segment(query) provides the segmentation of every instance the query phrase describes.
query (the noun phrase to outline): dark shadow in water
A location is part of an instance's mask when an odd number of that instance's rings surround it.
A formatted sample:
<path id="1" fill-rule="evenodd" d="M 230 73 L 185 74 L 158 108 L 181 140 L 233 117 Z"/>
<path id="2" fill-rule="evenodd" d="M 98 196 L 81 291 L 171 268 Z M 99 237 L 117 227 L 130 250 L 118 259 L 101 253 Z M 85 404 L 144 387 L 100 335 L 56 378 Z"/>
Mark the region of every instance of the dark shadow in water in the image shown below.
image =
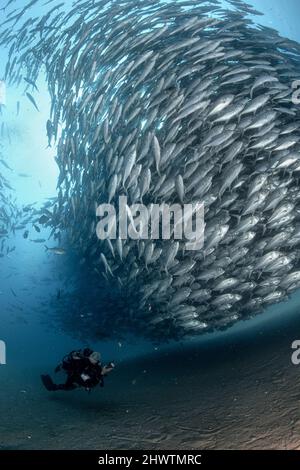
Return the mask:
<path id="1" fill-rule="evenodd" d="M 82 396 L 76 395 L 76 392 L 65 392 L 69 395 L 58 394 L 49 396 L 48 400 L 62 405 L 67 408 L 78 411 L 87 413 L 92 412 L 94 417 L 94 413 L 101 413 L 101 415 L 110 416 L 120 412 L 126 406 L 116 401 L 106 399 L 102 400 L 100 396 L 96 398 L 97 397 L 90 397 L 90 396 L 82 398 Z"/>

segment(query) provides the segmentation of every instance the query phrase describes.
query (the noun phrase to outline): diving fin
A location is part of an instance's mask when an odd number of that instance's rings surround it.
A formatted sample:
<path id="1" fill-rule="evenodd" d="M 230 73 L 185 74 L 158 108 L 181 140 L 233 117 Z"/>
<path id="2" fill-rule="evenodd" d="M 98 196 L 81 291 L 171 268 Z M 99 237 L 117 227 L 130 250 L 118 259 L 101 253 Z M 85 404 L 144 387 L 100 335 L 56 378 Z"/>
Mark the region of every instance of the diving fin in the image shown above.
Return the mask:
<path id="1" fill-rule="evenodd" d="M 48 391 L 53 391 L 57 390 L 57 387 L 53 382 L 50 376 L 48 375 L 41 375 L 41 379 L 43 383 L 43 384 Z"/>

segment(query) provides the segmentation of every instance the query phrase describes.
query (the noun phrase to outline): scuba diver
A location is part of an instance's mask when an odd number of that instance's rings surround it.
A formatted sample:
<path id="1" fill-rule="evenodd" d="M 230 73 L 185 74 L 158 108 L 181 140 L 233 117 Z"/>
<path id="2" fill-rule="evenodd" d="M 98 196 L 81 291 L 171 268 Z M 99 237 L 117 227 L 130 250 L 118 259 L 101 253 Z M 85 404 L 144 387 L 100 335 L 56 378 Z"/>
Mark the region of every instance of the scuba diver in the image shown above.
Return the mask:
<path id="1" fill-rule="evenodd" d="M 92 388 L 96 387 L 99 384 L 102 388 L 104 385 L 104 377 L 110 373 L 114 368 L 115 366 L 112 362 L 102 367 L 100 353 L 95 352 L 88 348 L 83 350 L 73 351 L 64 357 L 61 363 L 56 367 L 55 372 L 64 371 L 67 375 L 67 381 L 63 384 L 55 384 L 49 375 L 41 375 L 42 382 L 48 391 L 55 391 L 60 390 L 69 391 L 81 387 L 90 392 Z"/>

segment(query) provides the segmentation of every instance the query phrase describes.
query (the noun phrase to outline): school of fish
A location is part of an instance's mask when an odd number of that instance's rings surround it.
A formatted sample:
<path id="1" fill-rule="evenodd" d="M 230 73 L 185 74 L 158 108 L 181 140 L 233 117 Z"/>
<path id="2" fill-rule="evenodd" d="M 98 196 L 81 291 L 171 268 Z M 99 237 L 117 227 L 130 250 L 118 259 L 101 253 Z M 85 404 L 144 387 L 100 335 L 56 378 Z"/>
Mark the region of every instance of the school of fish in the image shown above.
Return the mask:
<path id="1" fill-rule="evenodd" d="M 118 286 L 131 305 L 130 310 L 118 312 L 123 324 L 150 338 L 178 338 L 224 328 L 258 313 L 268 306 L 285 299 L 300 286 L 300 196 L 299 187 L 300 165 L 300 107 L 293 99 L 293 82 L 300 78 L 300 44 L 281 37 L 276 30 L 256 24 L 251 18 L 260 13 L 240 0 L 230 0 L 226 10 L 218 0 L 161 1 L 157 0 L 76 0 L 70 10 L 66 2 L 48 1 L 48 14 L 34 16 L 30 10 L 43 2 L 35 0 L 9 12 L 15 1 L 10 0 L 6 6 L 7 18 L 0 28 L 0 45 L 10 49 L 4 80 L 13 85 L 32 84 L 27 96 L 38 112 L 39 107 L 36 83 L 39 74 L 45 73 L 51 99 L 51 114 L 46 125 L 49 145 L 55 147 L 57 164 L 60 170 L 57 198 L 47 210 L 46 225 L 51 226 L 55 234 L 64 233 L 91 269 L 91 276 L 104 276 L 110 286 Z M 202 251 L 185 250 L 185 240 L 99 240 L 96 235 L 96 209 L 100 203 L 116 203 L 120 195 L 127 195 L 129 206 L 136 203 L 185 204 L 197 201 L 205 203 L 205 242 Z M 98 311 L 107 320 L 108 312 Z"/>
<path id="2" fill-rule="evenodd" d="M 13 189 L 8 180 L 3 173 L 3 171 L 12 171 L 5 156 L 3 138 L 0 141 L 0 258 L 3 258 L 11 253 L 16 248 L 9 245 L 9 237 L 14 232 L 14 228 L 19 219 L 20 213 L 13 195 Z M 4 81 L 0 80 L 0 127 L 1 131 L 0 136 L 3 137 L 5 126 L 5 122 L 3 119 L 3 109 L 6 104 L 6 90 Z"/>
<path id="3" fill-rule="evenodd" d="M 15 247 L 10 246 L 9 242 L 10 236 L 13 233 L 15 225 L 17 225 L 18 218 L 19 214 L 19 210 L 14 199 L 13 194 L 12 188 L 7 180 L 0 170 L 0 258 L 3 258 L 8 255 L 13 251 L 14 251 Z M 3 156 L 0 149 L 0 166 L 6 164 L 5 159 L 1 158 Z M 1 149 L 1 143 L 0 146 Z"/>

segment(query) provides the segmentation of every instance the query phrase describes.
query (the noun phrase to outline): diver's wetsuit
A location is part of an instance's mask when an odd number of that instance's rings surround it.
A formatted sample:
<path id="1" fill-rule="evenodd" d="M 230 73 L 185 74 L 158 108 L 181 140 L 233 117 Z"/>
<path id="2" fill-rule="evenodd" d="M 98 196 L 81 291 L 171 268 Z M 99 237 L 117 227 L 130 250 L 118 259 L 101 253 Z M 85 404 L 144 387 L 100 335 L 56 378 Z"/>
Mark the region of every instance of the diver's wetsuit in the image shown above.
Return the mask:
<path id="1" fill-rule="evenodd" d="M 101 364 L 92 364 L 88 357 L 92 351 L 88 350 L 80 351 L 73 351 L 63 359 L 62 364 L 56 368 L 56 372 L 62 369 L 67 373 L 67 381 L 63 384 L 54 384 L 50 376 L 42 376 L 42 379 L 45 386 L 49 391 L 63 390 L 68 391 L 72 390 L 78 387 L 84 387 L 87 391 L 98 385 L 103 386 L 104 384 Z M 88 354 L 85 352 L 88 351 Z"/>
<path id="2" fill-rule="evenodd" d="M 58 385 L 60 390 L 71 390 L 79 386 L 89 389 L 93 388 L 100 383 L 101 386 L 103 386 L 102 368 L 100 364 L 92 364 L 88 358 L 84 355 L 76 353 L 78 358 L 75 359 L 71 354 L 64 359 L 62 365 L 62 369 L 66 371 L 68 375 L 67 380 L 65 384 Z"/>

